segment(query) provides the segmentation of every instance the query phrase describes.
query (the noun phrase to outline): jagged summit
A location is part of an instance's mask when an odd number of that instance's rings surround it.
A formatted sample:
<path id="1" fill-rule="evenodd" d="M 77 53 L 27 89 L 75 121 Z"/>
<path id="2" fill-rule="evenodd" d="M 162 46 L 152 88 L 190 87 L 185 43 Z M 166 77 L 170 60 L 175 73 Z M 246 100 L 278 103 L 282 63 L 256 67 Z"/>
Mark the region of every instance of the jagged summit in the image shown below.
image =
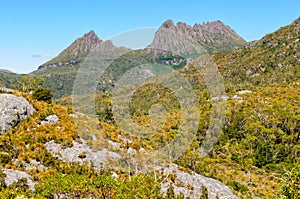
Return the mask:
<path id="1" fill-rule="evenodd" d="M 74 41 L 71 45 L 64 50 L 56 57 L 44 64 L 39 67 L 39 69 L 45 68 L 48 67 L 57 67 L 61 66 L 74 65 L 78 64 L 83 61 L 86 56 L 99 44 L 102 42 L 93 30 L 90 31 Z"/>
<path id="2" fill-rule="evenodd" d="M 162 25 L 162 27 L 169 28 L 175 28 L 174 22 L 170 19 L 166 20 Z"/>
<path id="3" fill-rule="evenodd" d="M 183 22 L 179 22 L 175 25 L 173 21 L 169 19 L 165 21 L 157 31 L 154 39 L 152 43 L 148 46 L 149 48 L 172 51 L 179 54 L 198 54 L 203 52 L 208 53 L 231 50 L 241 46 L 247 42 L 243 38 L 239 36 L 236 32 L 219 20 L 212 22 L 205 23 L 201 24 L 196 24 L 193 26 L 188 25 Z"/>

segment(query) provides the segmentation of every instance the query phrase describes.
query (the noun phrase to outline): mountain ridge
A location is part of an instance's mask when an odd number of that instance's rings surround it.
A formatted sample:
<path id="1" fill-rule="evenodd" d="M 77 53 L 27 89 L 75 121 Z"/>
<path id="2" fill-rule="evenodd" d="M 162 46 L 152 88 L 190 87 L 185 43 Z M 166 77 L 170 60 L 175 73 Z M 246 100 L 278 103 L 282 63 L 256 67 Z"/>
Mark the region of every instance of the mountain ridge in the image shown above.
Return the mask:
<path id="1" fill-rule="evenodd" d="M 192 26 L 188 25 L 184 22 L 179 22 L 175 25 L 173 21 L 169 19 L 164 22 L 159 28 L 156 32 L 154 38 L 152 42 L 148 47 L 153 49 L 157 49 L 168 50 L 175 52 L 174 53 L 187 55 L 190 54 L 204 54 L 202 53 L 210 54 L 216 52 L 232 50 L 240 47 L 246 44 L 246 41 L 240 36 L 232 29 L 219 20 L 211 22 L 201 24 L 197 24 L 197 23 Z"/>

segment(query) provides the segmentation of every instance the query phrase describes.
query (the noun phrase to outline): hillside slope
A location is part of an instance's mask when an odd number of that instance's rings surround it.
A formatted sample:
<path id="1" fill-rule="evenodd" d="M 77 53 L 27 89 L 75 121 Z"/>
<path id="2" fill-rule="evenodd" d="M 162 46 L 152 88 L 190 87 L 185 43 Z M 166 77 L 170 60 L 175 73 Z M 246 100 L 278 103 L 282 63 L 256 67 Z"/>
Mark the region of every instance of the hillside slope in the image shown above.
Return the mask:
<path id="1" fill-rule="evenodd" d="M 218 53 L 214 55 L 214 60 L 217 64 L 221 73 L 225 78 L 230 87 L 238 89 L 249 87 L 266 85 L 265 86 L 289 83 L 292 83 L 300 77 L 300 24 L 295 22 L 290 25 L 283 27 L 273 33 L 268 34 L 260 40 L 253 42 L 240 49 L 229 52 Z"/>

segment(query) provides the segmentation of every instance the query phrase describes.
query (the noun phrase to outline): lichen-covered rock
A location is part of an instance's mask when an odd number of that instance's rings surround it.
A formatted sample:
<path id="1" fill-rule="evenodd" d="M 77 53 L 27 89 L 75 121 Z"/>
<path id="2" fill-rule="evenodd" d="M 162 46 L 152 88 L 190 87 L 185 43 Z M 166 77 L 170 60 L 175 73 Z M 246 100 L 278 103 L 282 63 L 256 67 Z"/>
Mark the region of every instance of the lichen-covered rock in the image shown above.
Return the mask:
<path id="1" fill-rule="evenodd" d="M 34 110 L 35 111 L 31 104 L 24 98 L 22 97 L 18 97 L 12 94 L 0 94 L 0 133 L 6 132 L 8 130 L 14 127 L 15 126 L 27 117 L 33 114 Z"/>

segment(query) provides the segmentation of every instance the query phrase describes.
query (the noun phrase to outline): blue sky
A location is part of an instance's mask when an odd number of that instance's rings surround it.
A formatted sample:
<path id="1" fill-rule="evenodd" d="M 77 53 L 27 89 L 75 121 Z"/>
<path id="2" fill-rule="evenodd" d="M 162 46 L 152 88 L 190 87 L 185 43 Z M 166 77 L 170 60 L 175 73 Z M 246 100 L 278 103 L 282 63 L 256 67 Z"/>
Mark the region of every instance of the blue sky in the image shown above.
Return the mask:
<path id="1" fill-rule="evenodd" d="M 273 1 L 269 0 L 251 0 L 245 1 L 239 0 L 213 0 L 207 1 L 197 0 L 185 1 L 171 0 L 159 1 L 157 0 L 145 1 L 140 0 L 136 1 L 131 0 L 125 1 L 75 0 L 2 0 L 0 4 L 0 68 L 5 68 L 20 73 L 27 73 L 33 71 L 41 64 L 55 56 L 70 44 L 77 38 L 92 29 L 94 30 L 101 39 L 107 39 L 116 34 L 132 29 L 148 27 L 159 27 L 166 19 L 172 19 L 175 23 L 182 21 L 192 25 L 199 23 L 210 21 L 219 20 L 230 26 L 240 35 L 248 41 L 259 39 L 266 34 L 274 31 L 281 27 L 290 23 L 299 16 L 300 0 Z"/>

